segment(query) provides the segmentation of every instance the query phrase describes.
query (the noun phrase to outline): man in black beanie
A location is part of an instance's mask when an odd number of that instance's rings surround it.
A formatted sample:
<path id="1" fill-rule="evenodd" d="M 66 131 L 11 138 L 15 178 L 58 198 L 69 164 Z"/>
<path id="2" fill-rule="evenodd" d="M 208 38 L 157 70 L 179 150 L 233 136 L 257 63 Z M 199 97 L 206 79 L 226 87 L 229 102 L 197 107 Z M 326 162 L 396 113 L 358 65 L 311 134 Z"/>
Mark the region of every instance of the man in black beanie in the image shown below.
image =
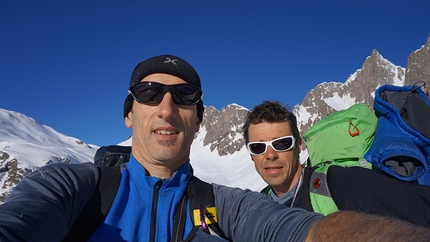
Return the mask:
<path id="1" fill-rule="evenodd" d="M 93 163 L 71 164 L 58 163 L 45 166 L 23 179 L 0 208 L 0 241 L 63 241 L 66 236 L 69 241 L 251 241 L 304 241 L 305 239 L 323 241 L 349 240 L 366 241 L 373 240 L 386 241 L 399 240 L 423 241 L 430 238 L 430 231 L 394 220 L 348 212 L 335 213 L 327 217 L 300 209 L 286 207 L 257 192 L 202 182 L 193 176 L 189 158 L 191 144 L 202 120 L 203 108 L 200 79 L 192 66 L 178 57 L 170 55 L 162 55 L 147 60 L 139 64 L 133 72 L 128 90 L 129 94 L 124 105 L 125 126 L 132 128 L 132 150 L 129 161 L 120 167 L 107 167 L 112 169 L 99 169 Z M 97 213 L 107 211 L 107 216 L 95 225 L 81 227 L 77 235 L 89 233 L 87 238 L 70 239 L 69 231 L 74 231 L 75 225 L 93 219 L 90 215 L 82 220 L 80 214 L 88 208 Z M 119 180 L 103 183 L 112 171 L 121 172 Z M 209 191 L 213 200 L 205 201 L 198 196 Z M 107 192 L 115 195 L 110 205 L 103 197 Z M 92 207 L 87 206 L 94 198 L 98 198 Z M 199 205 L 191 210 L 191 202 Z M 192 189 L 197 183 L 201 189 Z M 216 235 L 211 229 L 218 229 Z"/>

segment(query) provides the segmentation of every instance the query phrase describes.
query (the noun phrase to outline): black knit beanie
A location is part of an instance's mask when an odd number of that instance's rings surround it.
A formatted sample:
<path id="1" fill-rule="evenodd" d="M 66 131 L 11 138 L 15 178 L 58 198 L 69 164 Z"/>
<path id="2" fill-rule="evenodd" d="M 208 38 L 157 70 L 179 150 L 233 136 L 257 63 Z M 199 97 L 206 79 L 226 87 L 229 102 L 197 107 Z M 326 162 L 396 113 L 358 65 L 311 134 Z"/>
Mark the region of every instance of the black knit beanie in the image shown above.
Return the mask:
<path id="1" fill-rule="evenodd" d="M 158 73 L 163 73 L 173 75 L 178 77 L 182 79 L 188 83 L 196 86 L 201 89 L 201 84 L 200 79 L 197 73 L 193 67 L 189 63 L 182 59 L 176 56 L 170 55 L 159 55 L 161 56 L 156 56 L 139 63 L 135 68 L 132 74 L 130 81 L 129 87 L 136 83 L 140 82 L 145 77 L 151 74 Z M 126 98 L 124 104 L 124 118 L 127 116 L 131 109 L 133 102 L 133 97 L 129 94 Z M 197 104 L 197 112 L 199 120 L 202 121 L 204 108 L 202 99 Z"/>

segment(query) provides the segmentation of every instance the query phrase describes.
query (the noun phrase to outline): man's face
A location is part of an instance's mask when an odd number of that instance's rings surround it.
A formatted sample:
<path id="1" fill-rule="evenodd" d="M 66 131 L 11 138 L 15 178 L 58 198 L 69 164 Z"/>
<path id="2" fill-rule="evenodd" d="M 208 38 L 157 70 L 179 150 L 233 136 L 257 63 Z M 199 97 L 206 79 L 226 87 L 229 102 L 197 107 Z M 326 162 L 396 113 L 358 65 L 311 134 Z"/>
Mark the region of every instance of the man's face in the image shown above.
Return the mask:
<path id="1" fill-rule="evenodd" d="M 166 92 L 160 104 L 146 104 L 140 103 L 134 100 L 131 111 L 125 119 L 126 126 L 132 129 L 132 149 L 133 155 L 146 169 L 149 166 L 163 169 L 167 168 L 175 171 L 189 159 L 190 147 L 194 137 L 195 133 L 199 130 L 200 122 L 198 118 L 196 105 L 186 106 L 188 105 L 178 105 L 173 102 L 171 92 Z M 167 85 L 180 84 L 187 84 L 184 80 L 178 77 L 167 74 L 156 73 L 147 76 L 141 81 L 148 81 L 155 82 Z"/>
<path id="2" fill-rule="evenodd" d="M 295 147 L 287 151 L 279 152 L 275 151 L 272 147 L 268 146 L 266 152 L 260 155 L 252 155 L 252 161 L 253 159 L 257 171 L 266 183 L 270 185 L 275 189 L 280 187 L 287 188 L 291 187 L 291 183 L 299 169 L 300 164 L 298 157 L 300 151 L 301 143 L 300 137 L 296 137 L 296 142 Z M 270 141 L 277 138 L 285 136 L 293 135 L 288 122 L 274 123 L 269 123 L 266 122 L 258 124 L 251 124 L 249 128 L 249 142 L 262 141 Z"/>

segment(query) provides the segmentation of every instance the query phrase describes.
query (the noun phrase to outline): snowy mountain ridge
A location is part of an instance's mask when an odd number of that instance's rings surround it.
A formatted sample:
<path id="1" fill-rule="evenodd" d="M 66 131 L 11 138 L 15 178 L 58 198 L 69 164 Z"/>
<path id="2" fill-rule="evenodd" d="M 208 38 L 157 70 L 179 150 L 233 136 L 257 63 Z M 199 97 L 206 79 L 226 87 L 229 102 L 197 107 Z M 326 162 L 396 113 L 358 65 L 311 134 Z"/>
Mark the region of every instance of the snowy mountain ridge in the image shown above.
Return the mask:
<path id="1" fill-rule="evenodd" d="M 76 138 L 65 136 L 27 116 L 17 112 L 0 109 L 0 202 L 5 199 L 16 185 L 25 176 L 39 167 L 54 162 L 72 163 L 91 162 L 98 146 L 85 143 Z M 430 81 L 430 36 L 426 44 L 410 54 L 406 68 L 395 65 L 385 59 L 374 49 L 371 54 L 364 62 L 362 68 L 355 71 L 344 83 L 334 82 L 323 82 L 308 92 L 301 103 L 294 106 L 293 111 L 298 120 L 299 129 L 302 134 L 311 126 L 322 118 L 338 110 L 345 109 L 356 103 L 361 102 L 366 103 L 372 110 L 375 89 L 385 84 L 400 85 L 412 85 L 418 81 Z M 206 107 L 202 123 L 191 148 L 190 160 L 196 176 L 207 182 L 211 182 L 259 191 L 266 185 L 255 170 L 252 160 L 245 147 L 242 135 L 242 125 L 249 110 L 237 104 L 233 103 L 219 110 L 211 106 Z M 300 155 L 301 162 L 307 158 L 307 152 L 305 148 Z M 131 140 L 126 140 L 119 145 L 130 145 Z"/>

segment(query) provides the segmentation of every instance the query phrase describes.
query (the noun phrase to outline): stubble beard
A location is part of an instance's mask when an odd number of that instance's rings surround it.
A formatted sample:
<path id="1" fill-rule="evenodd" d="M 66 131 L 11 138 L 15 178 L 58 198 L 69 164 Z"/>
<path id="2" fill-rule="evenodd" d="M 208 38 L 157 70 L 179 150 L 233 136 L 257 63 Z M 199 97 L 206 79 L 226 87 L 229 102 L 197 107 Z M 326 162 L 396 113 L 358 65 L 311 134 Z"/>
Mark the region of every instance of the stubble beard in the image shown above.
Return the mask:
<path id="1" fill-rule="evenodd" d="M 162 140 L 160 141 L 160 140 L 158 141 L 159 145 L 163 146 L 168 147 L 172 146 L 176 144 L 176 141 L 170 141 Z"/>

